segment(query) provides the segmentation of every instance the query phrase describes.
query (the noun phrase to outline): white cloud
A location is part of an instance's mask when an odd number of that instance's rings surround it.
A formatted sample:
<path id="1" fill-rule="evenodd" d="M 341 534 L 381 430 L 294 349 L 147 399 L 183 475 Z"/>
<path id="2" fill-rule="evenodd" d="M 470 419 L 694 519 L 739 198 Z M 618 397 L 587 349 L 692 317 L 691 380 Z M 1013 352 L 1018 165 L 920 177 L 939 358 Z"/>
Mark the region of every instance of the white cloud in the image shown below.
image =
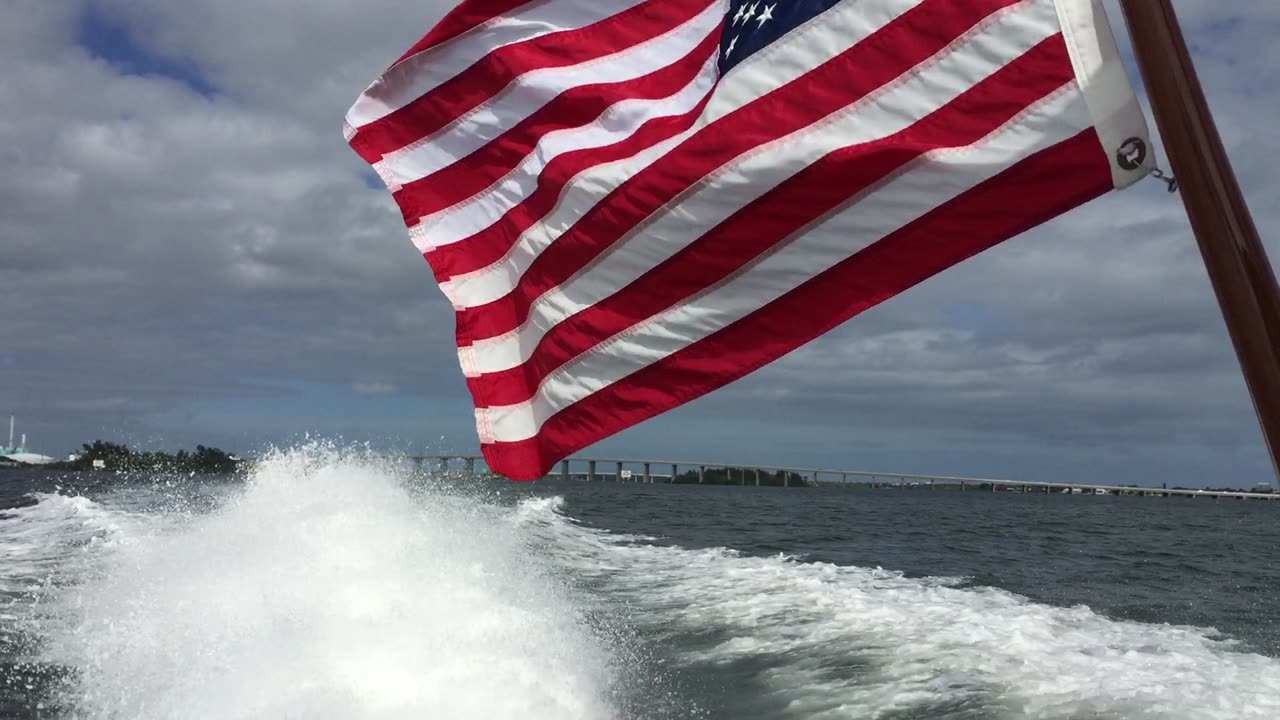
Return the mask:
<path id="1" fill-rule="evenodd" d="M 0 294 L 6 329 L 0 349 L 0 398 L 24 413 L 46 413 L 76 443 L 90 427 L 128 427 L 199 402 L 288 402 L 297 383 L 329 384 L 362 395 L 440 394 L 465 405 L 465 391 L 452 346 L 452 318 L 385 191 L 367 186 L 368 169 L 341 141 L 340 119 L 362 88 L 445 12 L 447 3 L 244 0 L 16 1 L 0 29 Z M 910 448 L 957 437 L 972 447 L 1020 445 L 1048 452 L 1047 463 L 1064 462 L 1083 444 L 1156 458 L 1169 442 L 1198 444 L 1204 465 L 1226 459 L 1245 469 L 1264 467 L 1252 411 L 1179 201 L 1149 180 L 1124 193 L 1113 194 L 928 281 L 732 388 L 611 442 L 621 445 L 685 436 L 709 415 L 742 420 L 768 398 L 772 425 L 755 439 L 783 443 L 795 427 L 805 429 L 791 447 L 808 452 L 825 437 L 874 437 L 886 447 Z M 1270 127 L 1280 107 L 1280 5 L 1262 0 L 1225 5 L 1177 2 L 1227 144 L 1274 259 L 1280 141 Z M 133 74 L 75 44 L 86 7 L 121 27 L 146 50 L 195 72 L 215 90 L 207 95 L 171 76 Z M 459 412 L 456 435 L 472 437 L 469 414 Z M 701 455 L 729 455 L 728 443 Z"/>

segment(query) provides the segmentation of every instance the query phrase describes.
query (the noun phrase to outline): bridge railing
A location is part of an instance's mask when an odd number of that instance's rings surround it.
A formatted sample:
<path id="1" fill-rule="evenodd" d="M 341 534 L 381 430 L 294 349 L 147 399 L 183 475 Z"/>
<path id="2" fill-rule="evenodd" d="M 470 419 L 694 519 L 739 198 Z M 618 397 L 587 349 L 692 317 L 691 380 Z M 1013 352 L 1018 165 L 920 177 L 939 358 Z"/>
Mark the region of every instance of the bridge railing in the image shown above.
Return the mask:
<path id="1" fill-rule="evenodd" d="M 832 468 L 812 468 L 658 459 L 575 457 L 563 461 L 548 477 L 599 479 L 611 477 L 617 480 L 637 482 L 670 482 L 681 476 L 680 468 L 696 470 L 702 483 L 707 470 L 723 470 L 742 473 L 740 485 L 758 484 L 758 474 L 753 479 L 748 472 L 767 472 L 781 475 L 785 480 L 798 475 L 806 485 L 844 486 L 864 485 L 902 486 L 907 484 L 957 486 L 962 490 L 984 488 L 994 492 L 1000 489 L 1028 492 L 1034 491 L 1121 495 L 1128 494 L 1274 500 L 1280 499 L 1280 493 L 1206 490 L 1144 486 L 1126 486 L 1107 484 L 1016 480 L 946 475 L 932 475 Z M 420 464 L 433 461 L 443 470 L 450 471 L 452 461 L 462 461 L 464 472 L 470 473 L 483 464 L 483 456 L 464 454 L 431 454 L 383 456 L 414 461 Z M 671 468 L 671 474 L 654 472 L 655 468 Z M 573 468 L 584 464 L 585 472 L 575 472 Z"/>

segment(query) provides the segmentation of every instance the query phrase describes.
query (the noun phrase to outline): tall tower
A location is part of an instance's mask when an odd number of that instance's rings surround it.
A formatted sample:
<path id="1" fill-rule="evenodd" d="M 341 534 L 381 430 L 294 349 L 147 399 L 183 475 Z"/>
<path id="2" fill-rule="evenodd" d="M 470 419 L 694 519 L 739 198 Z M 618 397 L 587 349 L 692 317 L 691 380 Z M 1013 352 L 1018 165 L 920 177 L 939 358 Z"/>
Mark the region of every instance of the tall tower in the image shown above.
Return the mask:
<path id="1" fill-rule="evenodd" d="M 12 449 L 14 441 L 15 417 L 11 414 L 10 423 L 9 434 L 9 438 L 8 442 L 7 449 Z"/>

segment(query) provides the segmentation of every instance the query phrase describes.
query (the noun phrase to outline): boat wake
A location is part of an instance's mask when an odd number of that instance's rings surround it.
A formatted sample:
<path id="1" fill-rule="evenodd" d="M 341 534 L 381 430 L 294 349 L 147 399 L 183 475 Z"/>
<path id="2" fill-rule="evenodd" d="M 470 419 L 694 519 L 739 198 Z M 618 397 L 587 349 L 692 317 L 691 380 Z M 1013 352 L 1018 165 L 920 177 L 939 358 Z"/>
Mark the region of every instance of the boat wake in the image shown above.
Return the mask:
<path id="1" fill-rule="evenodd" d="M 1040 604 L 995 588 L 961 588 L 962 578 L 910 578 L 880 569 L 802 562 L 786 557 L 746 557 L 727 549 L 689 550 L 580 526 L 564 515 L 562 499 L 527 502 L 522 509 L 533 534 L 545 535 L 573 576 L 596 587 L 613 602 L 633 609 L 628 618 L 646 634 L 682 648 L 676 659 L 684 668 L 716 668 L 719 675 L 754 678 L 762 692 L 726 711 L 726 716 L 818 718 L 1187 718 L 1280 718 L 1280 661 L 1239 651 L 1211 629 L 1115 621 L 1083 607 L 1063 608 Z"/>
<path id="2" fill-rule="evenodd" d="M 38 495 L 32 505 L 0 513 L 0 591 L 6 596 L 7 655 L 61 671 L 43 701 L 73 718 L 688 718 L 1272 718 L 1280 716 L 1280 662 L 1240 651 L 1207 629 L 1113 621 L 1084 608 L 1053 608 L 1001 590 L 965 587 L 955 578 L 912 579 L 885 570 L 741 555 L 726 549 L 691 550 L 583 525 L 570 518 L 563 499 L 477 483 L 461 486 L 334 450 L 314 447 L 275 453 L 258 464 L 245 484 L 222 491 L 212 507 L 163 501 L 155 489 L 127 487 L 95 500 L 59 495 Z"/>
<path id="3" fill-rule="evenodd" d="M 418 498 L 396 470 L 314 449 L 279 453 L 261 462 L 244 488 L 208 514 L 160 514 L 151 524 L 116 527 L 123 513 L 80 498 L 46 497 L 4 521 L 0 542 L 34 545 L 37 534 L 45 537 L 44 555 L 61 554 L 65 574 L 78 575 L 37 612 L 41 662 L 72 669 L 72 680 L 57 701 L 78 718 L 496 718 L 598 718 L 610 716 L 608 655 L 585 628 L 562 588 L 525 549 L 517 530 L 493 504 L 418 488 Z M 97 538 L 94 549 L 68 553 L 66 545 L 85 533 Z M 50 569 L 33 565 L 19 572 L 35 579 Z"/>

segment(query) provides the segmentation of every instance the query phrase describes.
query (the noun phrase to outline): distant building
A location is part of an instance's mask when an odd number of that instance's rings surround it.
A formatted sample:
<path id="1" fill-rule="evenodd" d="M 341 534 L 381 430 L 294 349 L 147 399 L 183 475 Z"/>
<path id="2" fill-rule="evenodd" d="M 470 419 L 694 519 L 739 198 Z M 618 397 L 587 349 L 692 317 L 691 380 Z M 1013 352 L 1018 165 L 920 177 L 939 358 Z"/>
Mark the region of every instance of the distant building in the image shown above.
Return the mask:
<path id="1" fill-rule="evenodd" d="M 1252 488 L 1252 492 L 1259 493 L 1272 493 L 1273 491 L 1272 485 L 1268 482 L 1259 482 Z"/>
<path id="2" fill-rule="evenodd" d="M 29 452 L 26 447 L 26 435 L 22 434 L 22 444 L 14 445 L 15 417 L 11 415 L 9 427 L 9 437 L 7 446 L 0 446 L 0 461 L 7 467 L 27 465 L 43 465 L 55 462 L 55 458 Z"/>

